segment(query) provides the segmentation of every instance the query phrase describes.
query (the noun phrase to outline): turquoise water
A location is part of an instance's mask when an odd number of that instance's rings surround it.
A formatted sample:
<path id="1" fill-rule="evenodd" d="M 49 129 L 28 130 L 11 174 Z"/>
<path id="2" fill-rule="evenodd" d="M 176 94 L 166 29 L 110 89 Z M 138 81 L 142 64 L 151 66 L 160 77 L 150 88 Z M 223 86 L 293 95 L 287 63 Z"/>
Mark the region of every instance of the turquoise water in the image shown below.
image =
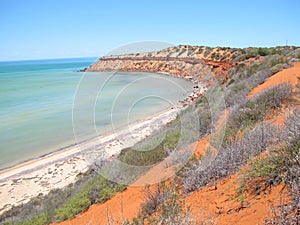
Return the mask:
<path id="1" fill-rule="evenodd" d="M 21 162 L 44 155 L 65 147 L 115 130 L 128 124 L 147 117 L 173 106 L 179 99 L 183 99 L 192 89 L 192 84 L 184 80 L 168 76 L 154 74 L 136 73 L 125 74 L 121 73 L 112 74 L 102 73 L 83 73 L 78 71 L 96 61 L 96 58 L 81 58 L 79 59 L 67 59 L 1 62 L 0 63 L 0 169 L 15 165 Z"/>

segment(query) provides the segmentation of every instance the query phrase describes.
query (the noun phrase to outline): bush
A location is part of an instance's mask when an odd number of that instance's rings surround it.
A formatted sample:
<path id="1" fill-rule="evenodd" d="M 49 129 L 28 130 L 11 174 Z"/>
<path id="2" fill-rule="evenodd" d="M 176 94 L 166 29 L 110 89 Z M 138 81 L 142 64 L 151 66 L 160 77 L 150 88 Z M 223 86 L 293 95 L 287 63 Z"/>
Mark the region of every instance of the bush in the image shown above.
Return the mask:
<path id="1" fill-rule="evenodd" d="M 262 121 L 267 114 L 273 109 L 278 108 L 281 106 L 283 100 L 287 98 L 291 95 L 292 91 L 292 85 L 289 83 L 284 83 L 267 89 L 253 98 L 248 100 L 240 105 L 233 107 L 229 115 L 226 128 L 225 133 L 223 144 L 224 145 L 229 141 L 233 141 L 236 137 L 236 133 L 239 131 L 243 132 L 246 128 L 254 126 L 258 121 Z"/>
<path id="2" fill-rule="evenodd" d="M 105 201 L 112 197 L 114 194 L 125 189 L 126 185 L 117 184 L 106 179 L 99 175 L 90 180 L 87 185 L 83 188 L 81 192 L 80 192 L 70 199 L 67 203 L 55 210 L 55 216 L 56 220 L 61 221 L 65 221 L 63 220 L 69 219 L 81 212 L 87 209 L 91 204 Z"/>
<path id="3" fill-rule="evenodd" d="M 300 115 L 299 111 L 294 111 L 292 115 L 287 120 L 284 127 L 281 130 L 281 139 L 286 141 L 285 145 L 279 147 L 277 146 L 270 150 L 268 155 L 257 157 L 252 160 L 249 166 L 243 173 L 241 180 L 241 186 L 240 190 L 247 190 L 251 193 L 259 194 L 272 186 L 283 182 L 287 187 L 292 198 L 289 204 L 280 206 L 272 209 L 273 218 L 266 220 L 266 224 L 298 224 L 300 221 L 300 160 L 299 158 L 300 154 Z"/>
<path id="4" fill-rule="evenodd" d="M 184 190 L 188 193 L 198 189 L 204 186 L 209 185 L 216 184 L 219 179 L 227 177 L 233 173 L 238 171 L 241 166 L 245 165 L 248 160 L 253 157 L 256 156 L 265 150 L 267 146 L 276 144 L 280 140 L 279 137 L 280 132 L 274 127 L 268 124 L 261 124 L 263 125 L 258 125 L 252 130 L 248 132 L 241 138 L 232 142 L 227 143 L 225 147 L 224 147 L 218 151 L 215 157 L 209 157 L 205 156 L 201 158 L 200 162 L 195 163 L 193 167 L 188 169 L 182 173 L 182 179 Z"/>
<path id="5" fill-rule="evenodd" d="M 162 161 L 165 158 L 177 147 L 180 136 L 180 130 L 176 129 L 167 131 L 164 138 L 164 132 L 156 137 L 152 137 L 137 146 L 134 147 L 134 149 L 130 148 L 122 150 L 118 158 L 123 162 L 130 165 L 139 166 L 150 166 Z M 151 147 L 154 146 L 154 148 Z M 135 149 L 138 148 L 138 150 Z"/>
<path id="6" fill-rule="evenodd" d="M 83 186 L 87 184 L 87 180 L 91 178 L 91 174 L 88 172 L 83 176 L 74 184 L 60 190 L 56 189 L 50 191 L 46 196 L 40 195 L 32 199 L 27 203 L 18 207 L 14 207 L 10 210 L 1 215 L 0 223 L 7 221 L 14 221 L 13 224 L 21 221 L 23 222 L 19 224 L 33 223 L 33 221 L 41 221 L 45 214 L 48 216 L 49 220 L 53 219 L 55 213 L 54 210 L 64 204 L 77 193 L 78 193 Z"/>
<path id="7" fill-rule="evenodd" d="M 199 129 L 199 134 L 201 137 L 206 135 L 211 132 L 212 126 L 211 128 L 212 122 L 212 117 L 209 104 L 208 103 L 208 99 L 203 96 L 199 98 L 196 103 L 196 107 L 198 112 L 199 118 L 199 125 L 200 131 Z"/>
<path id="8" fill-rule="evenodd" d="M 91 202 L 89 198 L 88 193 L 87 191 L 82 191 L 84 192 L 81 192 L 72 198 L 66 204 L 59 208 L 55 211 L 56 220 L 61 221 L 71 218 L 81 212 L 87 209 L 91 204 Z"/>
<path id="9" fill-rule="evenodd" d="M 43 213 L 40 215 L 35 216 L 29 220 L 23 222 L 19 222 L 15 224 L 17 225 L 42 225 L 49 224 L 51 221 L 51 219 L 47 213 Z"/>
<path id="10" fill-rule="evenodd" d="M 225 98 L 226 104 L 229 107 L 235 105 L 240 104 L 244 102 L 247 95 L 253 88 L 261 84 L 269 77 L 273 74 L 270 70 L 266 69 L 264 69 L 257 72 L 251 76 L 249 77 L 245 77 L 241 79 L 241 77 L 237 79 L 238 80 L 227 86 Z M 243 71 L 238 72 L 243 74 Z"/>
<path id="11" fill-rule="evenodd" d="M 12 210 L 5 215 L 1 222 L 14 220 L 12 224 L 23 225 L 43 225 L 55 221 L 61 221 L 72 218 L 72 217 L 85 210 L 92 204 L 98 202 L 103 202 L 109 199 L 116 193 L 125 189 L 126 186 L 111 182 L 99 175 L 94 175 L 89 173 L 82 177 L 81 183 L 74 184 L 74 188 L 72 185 L 62 190 L 53 190 L 46 196 L 41 196 L 24 205 Z"/>
<path id="12" fill-rule="evenodd" d="M 168 156 L 172 157 L 172 160 L 175 164 L 178 156 L 179 160 L 185 160 L 184 158 L 180 158 L 182 156 L 177 150 L 188 145 L 198 140 L 200 136 L 206 134 L 211 123 L 210 112 L 207 101 L 204 97 L 201 101 L 197 102 L 196 106 L 191 106 L 182 111 L 178 117 L 164 128 L 156 133 L 151 135 L 133 147 L 122 150 L 118 158 L 120 161 L 129 165 L 138 166 L 151 166 L 164 160 Z M 197 126 L 199 122 L 201 126 Z"/>
<path id="13" fill-rule="evenodd" d="M 147 151 L 138 151 L 134 149 L 124 149 L 119 156 L 120 161 L 121 161 L 127 164 L 135 166 L 148 166 L 153 165 L 163 160 L 168 154 L 163 145 L 161 144 L 154 149 Z"/>
<path id="14" fill-rule="evenodd" d="M 160 183 L 155 187 L 153 191 L 150 190 L 150 186 L 146 186 L 144 190 L 145 195 L 145 199 L 141 206 L 140 216 L 146 217 L 151 215 L 155 213 L 159 205 L 168 198 L 168 197 L 165 192 L 164 187 L 165 184 L 164 183 Z"/>
<path id="15" fill-rule="evenodd" d="M 158 185 L 154 191 L 150 191 L 149 187 L 146 190 L 146 196 L 145 201 L 142 205 L 141 212 L 135 224 L 145 224 L 144 221 L 146 221 L 146 224 L 153 225 L 159 224 L 174 225 L 172 224 L 181 225 L 195 225 L 196 223 L 191 214 L 189 208 L 184 209 L 184 202 L 182 197 L 178 186 L 176 186 L 177 181 L 167 184 L 164 182 L 162 182 Z M 141 222 L 137 222 L 138 220 Z"/>
<path id="16" fill-rule="evenodd" d="M 263 70 L 268 70 L 277 65 L 278 64 L 282 64 L 286 62 L 286 60 L 283 56 L 275 55 L 269 55 L 264 58 L 264 60 L 258 62 L 252 63 L 249 67 L 243 68 L 245 69 L 241 71 L 238 70 L 236 71 L 238 76 L 240 79 L 244 79 L 250 77 L 256 73 Z M 237 72 L 239 71 L 239 73 Z"/>
<path id="17" fill-rule="evenodd" d="M 216 157 L 202 157 L 201 161 L 194 164 L 193 168 L 187 168 L 183 173 L 183 185 L 186 192 L 191 192 L 209 184 L 214 184 L 218 179 L 226 177 L 237 171 L 241 166 L 245 165 L 248 160 L 264 151 L 267 146 L 271 146 L 282 140 L 280 131 L 274 127 L 267 124 L 257 125 L 253 129 L 249 131 L 257 122 L 262 120 L 267 113 L 273 108 L 280 107 L 282 101 L 291 94 L 291 84 L 282 84 L 266 90 L 254 98 L 247 101 L 243 104 L 234 108 L 229 115 L 225 132 L 225 135 L 223 143 L 223 148 L 218 151 Z M 236 138 L 237 131 L 247 132 L 242 137 Z"/>
<path id="18" fill-rule="evenodd" d="M 244 58 L 246 59 L 253 58 L 259 56 L 264 56 L 264 57 L 269 55 L 282 54 L 282 53 L 279 49 L 275 48 L 269 48 L 262 47 L 258 48 L 253 48 L 247 49 L 244 53 Z"/>

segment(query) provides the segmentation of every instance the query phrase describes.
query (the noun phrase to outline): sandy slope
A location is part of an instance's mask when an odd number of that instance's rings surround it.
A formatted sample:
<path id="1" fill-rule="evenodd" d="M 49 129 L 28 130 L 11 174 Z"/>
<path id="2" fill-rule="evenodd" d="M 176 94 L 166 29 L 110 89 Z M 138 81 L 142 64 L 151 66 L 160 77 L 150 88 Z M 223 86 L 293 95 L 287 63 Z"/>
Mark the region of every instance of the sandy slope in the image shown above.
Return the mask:
<path id="1" fill-rule="evenodd" d="M 270 215 L 269 207 L 279 205 L 279 200 L 281 196 L 284 199 L 288 195 L 283 191 L 281 193 L 283 186 L 281 185 L 277 186 L 269 190 L 268 194 L 256 196 L 247 196 L 242 207 L 241 203 L 237 199 L 236 189 L 239 187 L 238 182 L 239 173 L 229 178 L 223 181 L 218 184 L 218 189 L 216 190 L 212 187 L 203 188 L 189 195 L 185 200 L 186 205 L 190 206 L 194 217 L 199 223 L 205 221 L 213 221 L 219 225 L 229 225 L 233 224 L 238 225 L 244 225 L 263 224 L 264 219 Z"/>
<path id="2" fill-rule="evenodd" d="M 264 219 L 270 216 L 270 207 L 280 205 L 280 201 L 283 201 L 288 198 L 288 194 L 284 188 L 283 190 L 283 185 L 279 185 L 270 189 L 266 195 L 252 196 L 247 196 L 245 200 L 245 207 L 241 208 L 241 203 L 237 200 L 236 189 L 239 187 L 238 182 L 239 172 L 230 178 L 226 179 L 218 185 L 218 189 L 216 191 L 213 187 L 204 188 L 193 193 L 186 198 L 186 204 L 190 206 L 195 217 L 200 221 L 212 219 L 216 224 L 225 225 L 229 224 L 242 225 L 264 224 Z M 292 67 L 277 73 L 271 77 L 262 84 L 252 90 L 248 97 L 250 98 L 273 86 L 286 82 L 290 82 L 293 86 L 295 88 L 299 81 L 296 77 L 300 77 L 300 63 L 298 62 Z M 275 112 L 273 112 L 269 121 L 278 124 L 282 124 L 288 114 L 288 105 L 285 109 Z"/>
<path id="3" fill-rule="evenodd" d="M 270 206 L 279 205 L 280 198 L 287 199 L 287 193 L 283 190 L 281 185 L 273 188 L 267 195 L 261 196 L 247 196 L 245 203 L 246 208 L 241 208 L 241 204 L 236 199 L 236 189 L 238 186 L 238 173 L 230 178 L 223 180 L 218 186 L 217 190 L 209 187 L 201 189 L 191 194 L 185 199 L 186 205 L 190 206 L 195 218 L 199 221 L 210 218 L 217 224 L 225 224 L 248 225 L 263 223 L 264 219 L 270 215 Z M 137 216 L 141 202 L 143 201 L 143 187 L 130 187 L 123 192 L 116 195 L 106 203 L 93 205 L 86 211 L 80 214 L 75 218 L 61 223 L 62 225 L 85 224 L 108 224 L 108 218 L 114 218 L 115 222 L 120 221 L 124 218 L 129 220 Z M 295 88 L 297 84 L 297 77 L 300 76 L 300 63 L 296 63 L 292 68 L 288 68 L 274 75 L 264 83 L 253 90 L 248 97 L 254 96 L 267 88 L 283 82 L 291 82 Z M 209 143 L 209 137 L 206 137 L 198 142 L 196 152 L 203 155 Z M 279 121 L 281 124 L 284 119 L 285 115 L 279 114 L 270 121 L 274 122 Z M 148 176 L 153 176 L 159 172 L 154 168 L 141 178 L 142 179 Z"/>
<path id="4" fill-rule="evenodd" d="M 286 69 L 283 70 L 270 77 L 267 81 L 255 88 L 250 92 L 248 96 L 251 97 L 259 93 L 267 88 L 277 85 L 281 83 L 290 82 L 294 87 L 296 86 L 298 81 L 297 77 L 300 77 L 300 62 L 297 62 L 293 67 Z"/>
<path id="5" fill-rule="evenodd" d="M 174 175 L 174 170 L 163 166 L 159 164 L 154 167 L 144 175 L 137 180 L 133 185 L 129 186 L 126 190 L 122 192 L 117 194 L 105 203 L 97 204 L 93 205 L 86 211 L 76 216 L 76 217 L 58 224 L 63 225 L 69 225 L 98 224 L 102 225 L 114 221 L 116 225 L 124 219 L 131 220 L 138 215 L 140 208 L 141 203 L 144 201 L 144 185 L 153 182 L 157 182 L 161 178 L 170 177 Z M 201 141 L 191 144 L 196 147 L 197 154 L 204 154 L 208 143 L 209 138 L 206 138 L 205 141 Z M 151 185 L 153 188 L 156 184 L 155 183 Z"/>

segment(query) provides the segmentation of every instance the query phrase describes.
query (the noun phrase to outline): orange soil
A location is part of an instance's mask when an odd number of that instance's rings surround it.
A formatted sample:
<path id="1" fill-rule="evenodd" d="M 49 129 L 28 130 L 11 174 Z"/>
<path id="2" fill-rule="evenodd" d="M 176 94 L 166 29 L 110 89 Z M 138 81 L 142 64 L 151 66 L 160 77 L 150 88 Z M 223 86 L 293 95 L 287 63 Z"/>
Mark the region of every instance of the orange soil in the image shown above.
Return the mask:
<path id="1" fill-rule="evenodd" d="M 282 108 L 278 109 L 273 109 L 271 113 L 265 116 L 264 120 L 269 123 L 274 124 L 276 124 L 280 126 L 284 125 L 284 121 L 285 122 L 287 117 L 289 113 L 289 108 L 284 105 L 283 104 Z"/>
<path id="2" fill-rule="evenodd" d="M 297 76 L 298 77 L 300 77 L 300 62 L 297 62 L 293 67 L 286 69 L 283 70 L 270 77 L 267 81 L 255 88 L 249 93 L 248 97 L 251 97 L 270 87 L 283 83 L 290 82 L 295 88 L 298 82 Z"/>
<path id="3" fill-rule="evenodd" d="M 119 193 L 105 203 L 92 205 L 88 210 L 78 215 L 74 218 L 60 223 L 62 225 L 74 225 L 97 224 L 101 224 L 99 225 L 111 223 L 114 221 L 116 225 L 121 222 L 123 217 L 129 219 L 134 218 L 138 213 L 140 205 L 143 200 L 143 187 L 129 187 L 124 191 Z"/>
<path id="4" fill-rule="evenodd" d="M 238 182 L 238 173 L 217 185 L 217 190 L 213 187 L 206 187 L 193 193 L 185 199 L 186 206 L 189 206 L 194 216 L 199 224 L 202 222 L 211 220 L 220 225 L 244 225 L 263 224 L 266 217 L 270 216 L 270 207 L 280 205 L 280 198 L 286 199 L 287 195 L 284 190 L 281 194 L 283 186 L 279 185 L 273 188 L 264 194 L 254 196 L 250 195 L 245 198 L 243 205 L 237 199 L 236 189 L 239 187 Z"/>
<path id="5" fill-rule="evenodd" d="M 282 191 L 283 185 L 276 186 L 263 195 L 255 195 L 257 196 L 250 195 L 246 196 L 243 207 L 241 209 L 241 203 L 237 199 L 236 189 L 239 187 L 238 182 L 238 173 L 232 177 L 224 180 L 223 183 L 219 184 L 217 190 L 212 187 L 206 187 L 195 192 L 186 198 L 186 205 L 191 207 L 193 214 L 199 223 L 205 220 L 211 219 L 219 225 L 225 225 L 229 224 L 242 225 L 263 224 L 265 219 L 270 216 L 270 207 L 275 206 L 280 204 L 280 199 L 287 200 L 288 196 L 286 192 Z M 300 75 L 300 63 L 296 63 L 292 68 L 289 68 L 277 73 L 271 77 L 264 83 L 255 88 L 248 96 L 250 98 L 270 87 L 277 85 L 284 82 L 290 82 L 295 89 L 298 83 L 298 78 Z M 276 110 L 266 118 L 270 123 L 283 124 L 287 115 L 285 107 L 280 110 Z"/>
<path id="6" fill-rule="evenodd" d="M 213 187 L 206 187 L 197 191 L 185 198 L 186 206 L 190 206 L 194 216 L 196 217 L 197 221 L 201 221 L 210 218 L 218 224 L 224 225 L 231 224 L 240 225 L 238 224 L 249 225 L 263 223 L 264 219 L 270 215 L 270 206 L 279 205 L 280 198 L 287 199 L 286 190 L 282 191 L 282 185 L 275 186 L 267 193 L 260 195 L 253 196 L 253 195 L 246 196 L 242 209 L 241 202 L 237 201 L 236 188 L 238 188 L 238 174 L 235 175 L 220 182 L 216 191 Z M 60 223 L 62 225 L 104 224 L 111 223 L 117 224 L 123 219 L 127 219 L 131 220 L 137 216 L 144 198 L 143 186 L 136 186 L 157 180 L 156 176 L 163 178 L 172 176 L 175 171 L 167 167 L 159 164 L 153 168 L 135 182 L 134 186 L 130 186 L 124 191 L 117 194 L 105 203 L 92 205 L 89 209 L 70 220 Z M 300 63 L 296 63 L 294 67 L 286 69 L 272 76 L 264 83 L 253 90 L 248 97 L 251 97 L 270 87 L 283 82 L 291 82 L 295 87 L 298 81 L 296 76 L 300 76 Z M 197 146 L 194 153 L 196 156 L 203 155 L 209 144 L 210 135 L 197 142 Z M 274 118 L 270 118 L 270 121 L 282 123 L 285 119 L 285 115 L 279 115 Z"/>
<path id="7" fill-rule="evenodd" d="M 138 215 L 140 208 L 141 203 L 144 201 L 144 185 L 153 183 L 169 177 L 174 175 L 174 171 L 172 167 L 168 167 L 162 166 L 165 164 L 159 164 L 154 167 L 144 175 L 139 178 L 133 185 L 129 186 L 126 190 L 115 195 L 111 199 L 104 203 L 92 205 L 89 209 L 84 212 L 79 214 L 74 218 L 58 224 L 63 225 L 81 225 L 86 224 L 93 225 L 91 224 L 103 225 L 114 222 L 114 224 L 118 224 L 120 222 L 124 219 L 131 220 Z M 204 138 L 206 139 L 195 143 L 196 148 L 195 152 L 201 155 L 205 154 L 205 150 L 209 140 L 209 138 Z M 155 183 L 151 186 L 154 187 Z M 53 225 L 57 223 L 53 223 Z"/>
<path id="8" fill-rule="evenodd" d="M 209 144 L 210 135 L 209 135 L 205 137 L 199 141 L 198 140 L 197 147 L 194 152 L 193 154 L 197 157 L 196 158 L 200 159 L 200 157 L 204 155 L 206 150 L 210 145 Z"/>
<path id="9" fill-rule="evenodd" d="M 144 201 L 144 186 L 151 183 L 153 188 L 156 182 L 157 183 L 164 179 L 174 177 L 177 168 L 165 166 L 169 161 L 164 159 L 164 161 L 155 166 L 145 174 L 142 176 L 124 191 L 117 194 L 111 198 L 111 199 L 104 203 L 92 205 L 90 208 L 76 216 L 76 217 L 58 224 L 63 225 L 67 225 L 98 224 L 102 225 L 114 222 L 116 224 L 120 223 L 122 220 L 126 219 L 131 220 L 138 215 L 140 208 L 141 203 Z M 209 145 L 209 141 L 211 136 L 210 135 L 202 139 L 197 142 L 191 144 L 182 150 L 194 149 L 193 153 L 197 158 L 205 154 L 205 151 Z M 221 117 L 221 118 L 217 123 L 217 130 L 221 129 L 223 124 L 226 120 L 228 114 L 228 110 L 226 110 Z M 53 225 L 57 223 L 51 224 Z"/>
<path id="10" fill-rule="evenodd" d="M 175 165 L 172 165 L 172 161 L 171 158 L 167 157 L 167 158 L 158 164 L 153 167 L 143 175 L 136 180 L 132 185 L 133 186 L 142 186 L 156 184 L 164 180 L 166 180 L 175 176 L 175 173 L 184 165 L 181 163 L 187 163 L 185 162 L 179 163 Z M 199 144 L 199 142 L 195 142 L 195 143 L 190 144 L 184 148 L 179 151 L 179 152 L 183 152 L 191 150 L 193 150 L 193 152 L 197 152 L 198 154 L 203 155 L 205 151 L 206 150 L 201 147 L 202 143 Z"/>

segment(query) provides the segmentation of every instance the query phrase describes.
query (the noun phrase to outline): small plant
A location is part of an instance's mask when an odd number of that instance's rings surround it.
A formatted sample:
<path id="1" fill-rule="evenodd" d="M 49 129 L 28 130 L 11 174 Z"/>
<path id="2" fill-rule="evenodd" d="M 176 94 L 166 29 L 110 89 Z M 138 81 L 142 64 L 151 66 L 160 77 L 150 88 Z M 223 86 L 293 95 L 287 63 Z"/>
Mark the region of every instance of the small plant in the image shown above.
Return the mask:
<path id="1" fill-rule="evenodd" d="M 282 204 L 279 205 L 281 206 L 271 208 L 271 210 L 272 218 L 266 218 L 265 221 L 265 225 L 295 225 L 299 224 L 300 220 L 300 216 L 293 213 L 291 213 L 292 209 L 291 206 Z"/>
<path id="2" fill-rule="evenodd" d="M 268 48 L 258 48 L 257 54 L 261 56 L 265 56 L 272 53 L 271 52 Z"/>
<path id="3" fill-rule="evenodd" d="M 55 210 L 55 217 L 57 221 L 62 221 L 71 218 L 80 212 L 85 210 L 92 204 L 98 202 L 103 202 L 107 200 L 112 196 L 119 191 L 124 190 L 126 186 L 114 183 L 106 179 L 99 175 L 90 180 L 88 184 L 77 194 L 73 197 L 66 203 L 60 207 Z"/>
<path id="4" fill-rule="evenodd" d="M 130 148 L 122 150 L 122 151 L 118 157 L 121 161 L 130 165 L 141 166 L 150 166 L 160 162 L 165 158 L 177 147 L 179 139 L 181 134 L 179 129 L 172 129 L 164 133 L 163 131 L 161 135 L 157 135 L 150 140 L 150 139 L 140 143 L 138 147 Z M 139 150 L 134 150 L 137 148 Z"/>
<path id="5" fill-rule="evenodd" d="M 299 195 L 300 191 L 300 122 L 300 116 L 299 111 L 294 111 L 292 115 L 288 118 L 284 127 L 281 131 L 281 135 L 280 139 L 286 141 L 285 145 L 275 147 L 270 151 L 268 155 L 257 157 L 251 160 L 250 164 L 243 174 L 241 181 L 239 194 L 243 194 L 246 188 L 250 193 L 259 194 L 269 188 L 280 183 L 284 183 L 288 188 L 291 198 L 290 204 L 282 204 L 278 207 L 272 209 L 273 218 L 269 219 L 266 219 L 266 224 L 298 224 L 300 221 L 300 199 Z"/>
<path id="6" fill-rule="evenodd" d="M 251 130 L 244 134 L 241 138 L 237 139 L 233 142 L 229 142 L 221 149 L 217 153 L 216 157 L 206 157 L 206 154 L 201 158 L 200 162 L 196 162 L 193 166 L 182 173 L 182 179 L 184 190 L 188 193 L 197 190 L 202 187 L 206 185 L 215 185 L 218 180 L 229 176 L 235 172 L 237 172 L 241 167 L 247 163 L 249 159 L 254 157 L 258 155 L 265 150 L 267 146 L 271 146 L 279 142 L 280 131 L 274 127 L 267 124 L 263 124 L 261 125 L 257 125 Z"/>
<path id="7" fill-rule="evenodd" d="M 164 192 L 165 185 L 164 183 L 160 183 L 154 187 L 154 190 L 151 190 L 149 185 L 145 187 L 144 191 L 145 195 L 145 202 L 141 204 L 141 210 L 140 215 L 144 217 L 149 216 L 156 212 L 156 210 L 160 204 L 168 198 Z"/>
<path id="8" fill-rule="evenodd" d="M 49 224 L 51 221 L 51 219 L 47 213 L 43 213 L 40 215 L 35 216 L 29 220 L 23 222 L 19 222 L 15 224 L 17 225 L 42 225 Z"/>
<path id="9" fill-rule="evenodd" d="M 43 225 L 55 221 L 61 221 L 72 218 L 72 217 L 85 210 L 92 204 L 98 202 L 103 202 L 107 200 L 117 192 L 124 190 L 127 186 L 111 182 L 99 175 L 92 175 L 88 173 L 81 179 L 88 179 L 88 182 L 82 182 L 84 184 L 76 183 L 78 190 L 74 187 L 69 187 L 64 190 L 54 190 L 46 196 L 39 196 L 39 199 L 33 199 L 30 203 L 12 211 L 11 214 L 16 213 L 19 217 L 14 217 L 18 220 L 13 224 L 22 225 Z M 27 215 L 25 216 L 18 212 L 18 210 L 22 210 Z"/>
<path id="10" fill-rule="evenodd" d="M 254 126 L 257 122 L 262 120 L 265 116 L 265 115 L 269 113 L 271 109 L 279 108 L 281 105 L 283 100 L 287 98 L 291 95 L 292 91 L 292 85 L 289 83 L 285 83 L 270 88 L 261 93 L 253 98 L 248 100 L 240 105 L 232 109 L 231 113 L 230 113 L 225 133 L 224 144 L 229 140 L 229 138 L 236 136 L 233 131 L 243 130 L 248 127 Z"/>
<path id="11" fill-rule="evenodd" d="M 144 220 L 148 222 L 145 224 L 154 225 L 159 224 L 174 225 L 172 224 L 181 225 L 196 225 L 195 220 L 193 219 L 189 208 L 184 209 L 184 202 L 180 193 L 180 190 L 175 181 L 170 183 L 161 182 L 154 191 L 150 191 L 149 186 L 146 190 L 146 197 L 145 201 L 142 205 L 142 207 L 139 221 L 143 221 L 139 223 L 135 222 L 134 224 L 144 224 Z"/>

